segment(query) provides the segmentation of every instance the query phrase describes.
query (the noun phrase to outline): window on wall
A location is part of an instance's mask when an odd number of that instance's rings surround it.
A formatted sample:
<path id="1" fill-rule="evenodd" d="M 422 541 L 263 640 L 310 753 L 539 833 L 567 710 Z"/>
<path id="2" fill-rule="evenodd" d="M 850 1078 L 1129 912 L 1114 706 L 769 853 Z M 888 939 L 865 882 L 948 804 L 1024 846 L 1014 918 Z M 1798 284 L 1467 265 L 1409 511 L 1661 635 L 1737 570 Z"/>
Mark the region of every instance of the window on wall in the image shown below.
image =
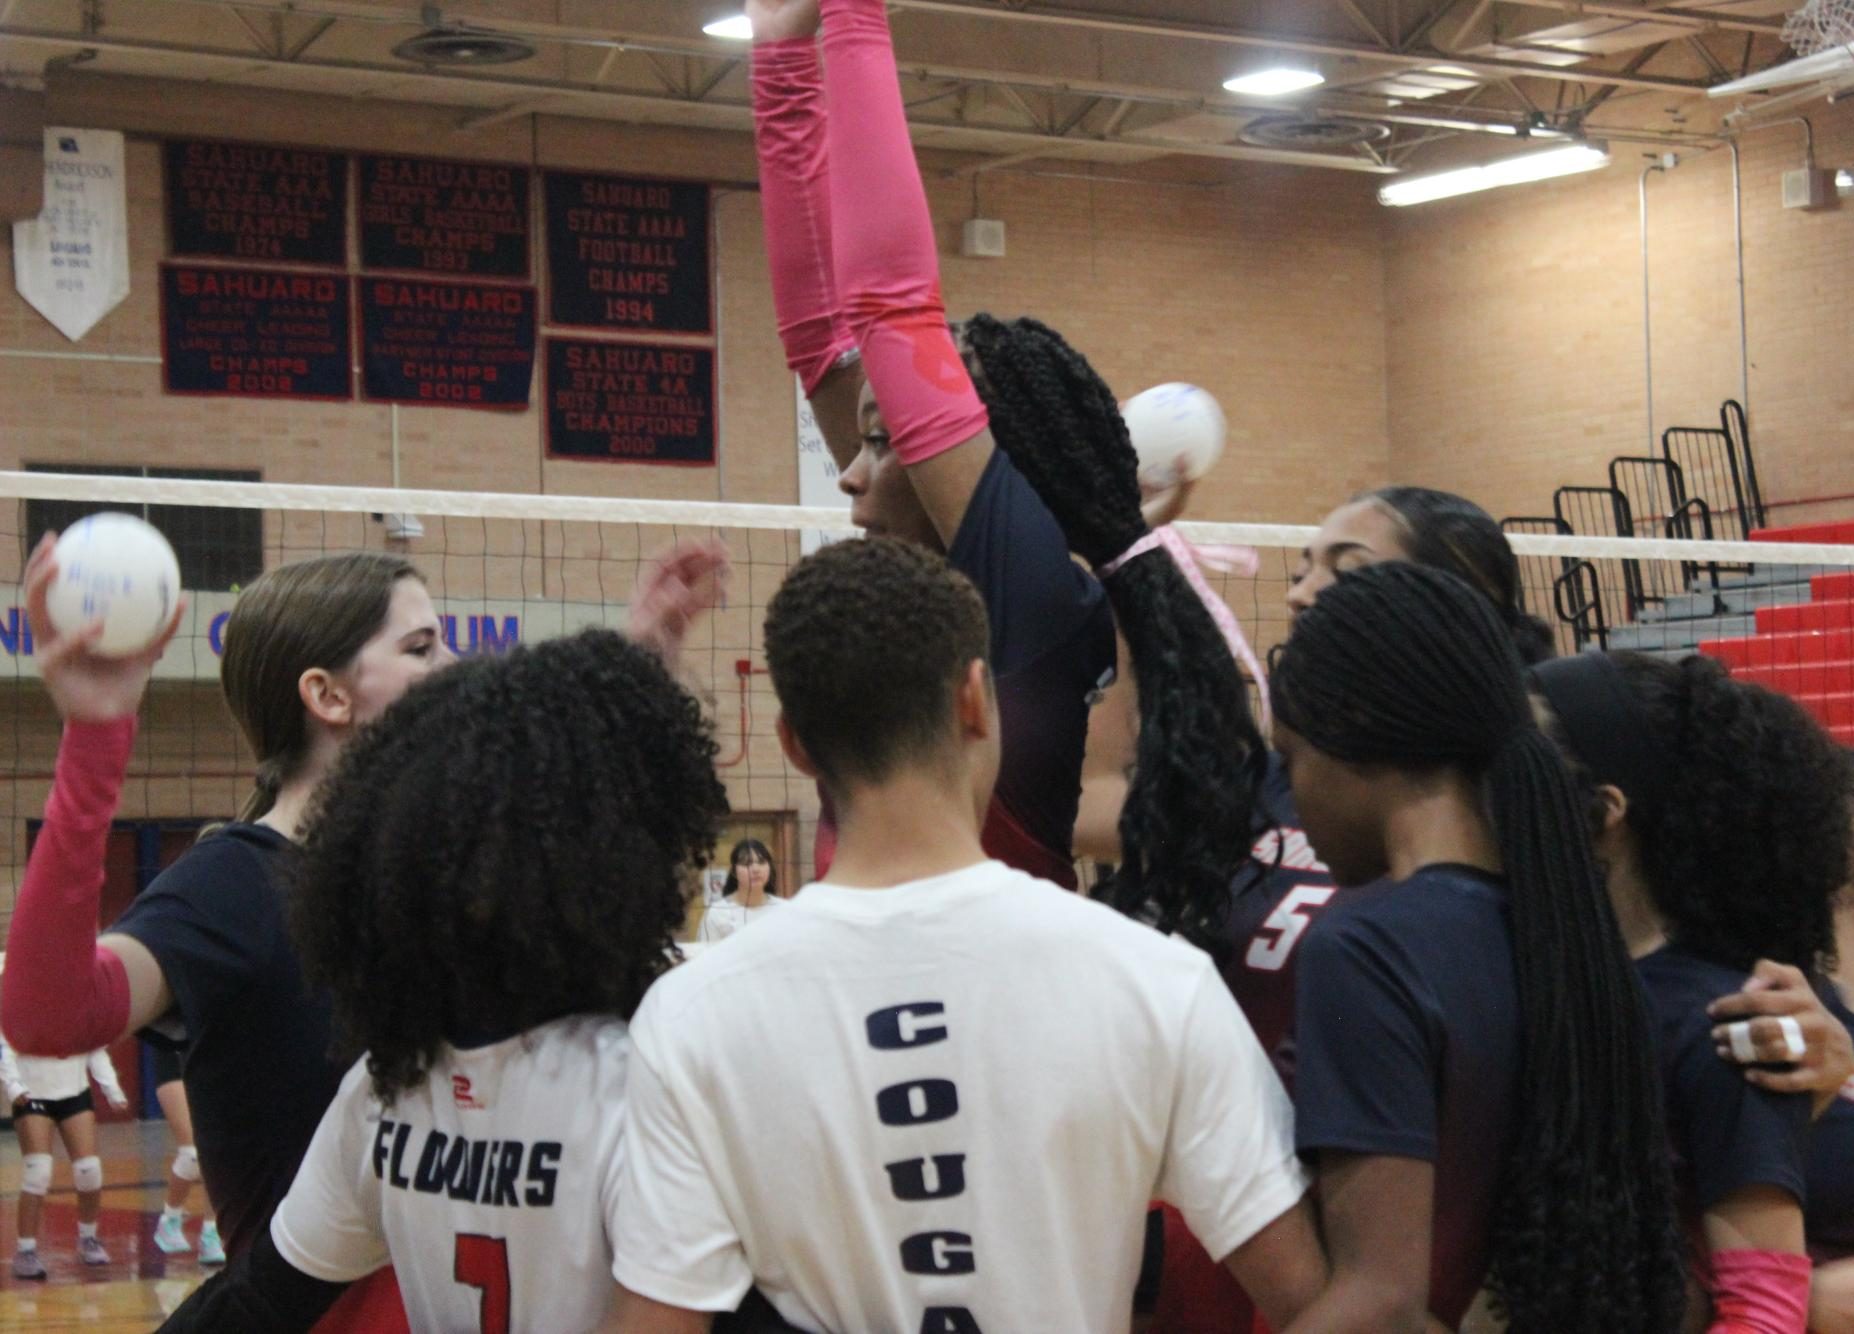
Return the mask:
<path id="1" fill-rule="evenodd" d="M 199 591 L 228 591 L 251 581 L 263 570 L 262 511 L 244 508 L 27 500 L 24 532 L 28 548 L 47 530 L 60 530 L 91 514 L 106 511 L 133 513 L 157 527 L 171 542 L 179 559 L 183 588 Z M 257 470 L 164 468 L 121 465 L 26 464 L 26 471 L 87 476 L 242 482 L 260 482 L 261 475 Z"/>

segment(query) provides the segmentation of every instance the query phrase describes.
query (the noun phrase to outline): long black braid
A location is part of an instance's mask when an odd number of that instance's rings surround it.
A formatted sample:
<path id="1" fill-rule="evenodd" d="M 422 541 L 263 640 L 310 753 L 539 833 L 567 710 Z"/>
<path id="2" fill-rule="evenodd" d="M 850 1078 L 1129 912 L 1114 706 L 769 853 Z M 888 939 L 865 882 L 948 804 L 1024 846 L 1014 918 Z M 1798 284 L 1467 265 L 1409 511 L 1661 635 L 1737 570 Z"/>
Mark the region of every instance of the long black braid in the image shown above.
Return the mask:
<path id="1" fill-rule="evenodd" d="M 1226 905 L 1230 872 L 1249 856 L 1255 798 L 1267 764 L 1264 744 L 1252 718 L 1244 681 L 1214 622 L 1172 560 L 1156 552 L 1129 561 L 1103 580 L 1137 677 L 1140 723 L 1135 772 L 1119 823 L 1123 860 L 1101 892 L 1125 913 L 1154 914 L 1161 929 L 1194 929 L 1213 919 Z M 1006 323 L 981 314 L 963 328 L 994 437 L 1054 514 L 1074 552 L 1097 568 L 1113 560 L 1146 534 L 1134 452 L 1114 396 L 1086 360 L 1051 329 L 1029 318 Z"/>
<path id="2" fill-rule="evenodd" d="M 1343 576 L 1300 616 L 1269 677 L 1274 715 L 1316 749 L 1342 761 L 1407 769 L 1450 767 L 1481 776 L 1506 873 L 1523 1044 L 1519 1122 L 1496 1204 L 1488 1285 L 1512 1330 L 1520 1334 L 1676 1330 L 1684 1307 L 1684 1276 L 1659 1079 L 1642 999 L 1593 856 L 1577 789 L 1556 748 L 1534 722 L 1513 635 L 1485 596 L 1452 574 L 1403 562 L 1385 562 Z"/>

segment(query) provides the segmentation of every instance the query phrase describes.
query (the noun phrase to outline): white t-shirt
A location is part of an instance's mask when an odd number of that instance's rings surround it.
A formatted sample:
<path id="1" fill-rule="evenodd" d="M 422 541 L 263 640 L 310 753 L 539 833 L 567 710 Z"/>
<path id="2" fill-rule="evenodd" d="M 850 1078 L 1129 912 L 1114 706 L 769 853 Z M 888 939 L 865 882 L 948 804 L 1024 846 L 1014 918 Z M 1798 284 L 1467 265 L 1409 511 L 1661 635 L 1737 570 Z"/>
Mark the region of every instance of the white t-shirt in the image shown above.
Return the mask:
<path id="1" fill-rule="evenodd" d="M 623 1021 L 582 1016 L 558 1020 L 492 1046 L 467 1050 L 445 1048 L 423 1086 L 403 1094 L 383 1113 L 362 1061 L 349 1071 L 316 1132 L 294 1182 L 272 1221 L 271 1234 L 281 1255 L 299 1271 L 327 1282 L 354 1281 L 392 1262 L 412 1329 L 583 1331 L 597 1328 L 613 1300 L 610 1220 L 614 1215 L 629 1046 Z"/>
<path id="2" fill-rule="evenodd" d="M 64 1058 L 34 1057 L 14 1053 L 10 1047 L 0 1047 L 0 1081 L 9 1103 L 23 1095 L 44 1102 L 62 1101 L 83 1094 L 93 1078 L 111 1103 L 122 1102 L 125 1097 L 107 1049 L 98 1049 L 89 1055 Z"/>
<path id="3" fill-rule="evenodd" d="M 1294 1154 L 1291 1107 L 1279 1080 L 1207 956 L 1089 901 L 991 861 L 949 875 L 878 891 L 813 883 L 744 939 L 724 942 L 656 982 L 635 1018 L 613 1273 L 631 1290 L 674 1307 L 731 1311 L 752 1282 L 796 1325 L 843 1334 L 913 1334 L 921 1330 L 1074 1333 L 1127 1327 L 1150 1200 L 1170 1200 L 1214 1256 L 1224 1257 L 1302 1198 L 1308 1181 Z"/>
<path id="4" fill-rule="evenodd" d="M 727 938 L 747 926 L 762 919 L 777 905 L 783 905 L 785 900 L 768 894 L 761 904 L 750 907 L 742 905 L 734 898 L 722 898 L 706 908 L 698 931 L 697 940 L 701 943 L 713 943 Z"/>

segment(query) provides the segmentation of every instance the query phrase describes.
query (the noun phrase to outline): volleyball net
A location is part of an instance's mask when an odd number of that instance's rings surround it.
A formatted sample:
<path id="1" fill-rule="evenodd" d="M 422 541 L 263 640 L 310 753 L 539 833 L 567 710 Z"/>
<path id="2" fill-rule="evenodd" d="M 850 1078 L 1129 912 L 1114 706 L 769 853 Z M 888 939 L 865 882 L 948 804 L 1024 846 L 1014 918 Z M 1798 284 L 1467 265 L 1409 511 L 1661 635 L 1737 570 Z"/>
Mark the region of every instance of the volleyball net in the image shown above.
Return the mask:
<path id="1" fill-rule="evenodd" d="M 818 802 L 813 784 L 784 760 L 773 726 L 777 711 L 762 651 L 765 607 L 790 567 L 818 543 L 853 536 L 845 511 L 784 506 L 285 485 L 153 475 L 119 476 L 71 470 L 0 474 L 0 821 L 0 918 L 6 917 L 50 783 L 59 724 L 36 678 L 35 652 L 19 586 L 25 558 L 40 535 L 103 509 L 135 512 L 162 530 L 176 549 L 191 602 L 185 624 L 157 670 L 123 801 L 112 872 L 117 897 L 131 894 L 190 841 L 198 825 L 233 814 L 249 792 L 254 764 L 221 700 L 217 674 L 225 623 L 240 587 L 276 565 L 351 550 L 388 550 L 408 557 L 426 577 L 448 642 L 459 654 L 496 653 L 596 624 L 622 630 L 642 565 L 679 541 L 720 537 L 733 553 L 728 602 L 689 634 L 681 671 L 715 719 L 720 771 L 736 814 L 706 879 L 719 883 L 734 839 L 754 836 L 772 848 L 778 878 L 793 887 L 809 876 Z M 1552 625 L 1561 653 L 1603 647 L 1681 656 L 1703 646 L 1749 678 L 1797 696 L 1845 742 L 1854 745 L 1854 546 L 1667 541 L 1514 531 L 1510 538 L 1522 562 L 1528 608 Z M 1196 544 L 1253 548 L 1256 560 L 1204 576 L 1232 610 L 1261 659 L 1288 631 L 1287 593 L 1313 529 L 1278 525 L 1182 523 L 1179 531 Z"/>

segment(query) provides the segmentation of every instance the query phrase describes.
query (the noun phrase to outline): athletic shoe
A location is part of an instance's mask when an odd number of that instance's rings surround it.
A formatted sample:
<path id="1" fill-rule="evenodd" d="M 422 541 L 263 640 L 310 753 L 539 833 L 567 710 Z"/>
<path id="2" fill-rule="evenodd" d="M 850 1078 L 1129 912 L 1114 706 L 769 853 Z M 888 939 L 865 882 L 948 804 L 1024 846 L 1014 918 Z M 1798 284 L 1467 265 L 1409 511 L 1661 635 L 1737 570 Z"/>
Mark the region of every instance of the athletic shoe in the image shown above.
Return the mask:
<path id="1" fill-rule="evenodd" d="M 203 1266 L 216 1266 L 225 1264 L 226 1256 L 214 1221 L 209 1220 L 201 1227 L 198 1262 Z"/>
<path id="2" fill-rule="evenodd" d="M 165 1254 L 173 1255 L 190 1252 L 192 1247 L 185 1237 L 181 1218 L 169 1215 L 162 1215 L 154 1232 L 154 1243 Z"/>
<path id="3" fill-rule="evenodd" d="M 16 1252 L 12 1265 L 12 1274 L 15 1279 L 44 1281 L 47 1277 L 47 1272 L 41 1258 L 35 1250 L 30 1252 Z"/>
<path id="4" fill-rule="evenodd" d="M 85 1264 L 91 1266 L 102 1266 L 110 1263 L 110 1257 L 99 1238 L 79 1235 L 78 1244 L 79 1259 Z"/>

